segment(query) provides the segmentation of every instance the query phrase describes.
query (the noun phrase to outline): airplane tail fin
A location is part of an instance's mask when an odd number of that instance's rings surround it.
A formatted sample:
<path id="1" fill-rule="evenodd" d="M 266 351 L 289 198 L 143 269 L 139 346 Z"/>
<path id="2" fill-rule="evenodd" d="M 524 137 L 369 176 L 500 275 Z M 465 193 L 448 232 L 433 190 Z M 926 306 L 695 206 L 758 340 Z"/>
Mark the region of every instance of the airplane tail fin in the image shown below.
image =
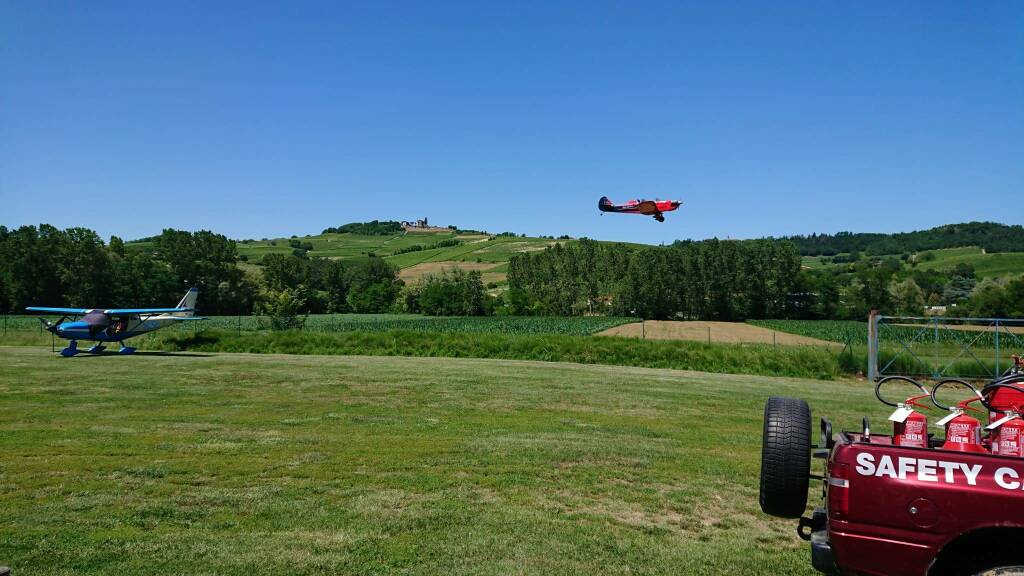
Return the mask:
<path id="1" fill-rule="evenodd" d="M 189 289 L 185 295 L 177 305 L 176 308 L 183 309 L 193 309 L 186 312 L 178 312 L 174 313 L 175 316 L 184 317 L 190 317 L 194 316 L 194 309 L 196 305 L 198 294 L 198 288 L 193 287 Z"/>
<path id="2" fill-rule="evenodd" d="M 610 211 L 613 204 L 607 196 L 602 196 L 598 203 L 598 207 L 600 211 Z"/>

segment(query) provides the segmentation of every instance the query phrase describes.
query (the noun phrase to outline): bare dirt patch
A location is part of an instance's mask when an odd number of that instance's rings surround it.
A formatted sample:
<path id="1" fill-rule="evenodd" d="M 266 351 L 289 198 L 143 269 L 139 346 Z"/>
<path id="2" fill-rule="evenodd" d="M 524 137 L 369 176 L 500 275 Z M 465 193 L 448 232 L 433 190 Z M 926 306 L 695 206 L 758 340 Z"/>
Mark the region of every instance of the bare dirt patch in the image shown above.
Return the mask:
<path id="1" fill-rule="evenodd" d="M 816 345 L 829 346 L 835 344 L 822 340 L 780 332 L 743 323 L 700 321 L 646 321 L 622 325 L 597 333 L 601 336 L 611 336 L 630 337 L 665 340 L 685 340 L 718 343 L 753 343 L 789 345 Z"/>

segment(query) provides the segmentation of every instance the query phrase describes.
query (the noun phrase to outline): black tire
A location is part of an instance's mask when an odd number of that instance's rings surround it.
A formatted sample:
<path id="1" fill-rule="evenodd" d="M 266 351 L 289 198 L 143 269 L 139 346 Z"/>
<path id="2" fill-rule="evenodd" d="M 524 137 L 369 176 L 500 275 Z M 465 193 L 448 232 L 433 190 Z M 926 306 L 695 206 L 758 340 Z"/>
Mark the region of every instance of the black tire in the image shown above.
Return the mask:
<path id="1" fill-rule="evenodd" d="M 811 422 L 809 405 L 803 400 L 781 397 L 770 397 L 765 405 L 760 484 L 760 505 L 763 511 L 769 515 L 786 518 L 800 518 L 807 505 L 809 483 Z"/>

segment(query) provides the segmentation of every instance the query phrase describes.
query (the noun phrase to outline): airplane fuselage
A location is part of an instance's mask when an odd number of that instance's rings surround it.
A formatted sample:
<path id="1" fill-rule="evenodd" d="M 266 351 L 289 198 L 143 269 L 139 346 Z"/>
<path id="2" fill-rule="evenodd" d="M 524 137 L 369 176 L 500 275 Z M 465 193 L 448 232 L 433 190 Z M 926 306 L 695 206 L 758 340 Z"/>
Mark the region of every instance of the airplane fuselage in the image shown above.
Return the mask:
<path id="1" fill-rule="evenodd" d="M 69 340 L 80 340 L 102 342 L 118 342 L 150 332 L 154 331 L 176 322 L 174 318 L 168 315 L 148 316 L 144 318 L 139 315 L 112 316 L 109 324 L 104 327 L 81 320 L 63 322 L 54 327 L 53 332 L 58 337 Z"/>
<path id="2" fill-rule="evenodd" d="M 58 337 L 69 341 L 69 345 L 60 352 L 64 356 L 73 356 L 78 353 L 77 342 L 80 340 L 98 342 L 87 351 L 100 354 L 104 349 L 103 343 L 116 342 L 121 344 L 120 354 L 133 354 L 134 349 L 124 344 L 125 340 L 183 321 L 206 320 L 203 318 L 194 316 L 195 305 L 198 295 L 198 289 L 191 287 L 175 308 L 141 308 L 95 309 L 52 307 L 27 307 L 26 311 L 62 315 L 62 319 L 55 323 L 40 318 L 46 330 Z"/>
<path id="3" fill-rule="evenodd" d="M 598 207 L 601 212 L 607 212 L 644 215 L 653 217 L 660 222 L 664 220 L 664 213 L 676 210 L 683 202 L 676 200 L 633 200 L 620 204 L 616 204 L 612 202 L 606 197 L 602 197 L 598 203 Z"/>

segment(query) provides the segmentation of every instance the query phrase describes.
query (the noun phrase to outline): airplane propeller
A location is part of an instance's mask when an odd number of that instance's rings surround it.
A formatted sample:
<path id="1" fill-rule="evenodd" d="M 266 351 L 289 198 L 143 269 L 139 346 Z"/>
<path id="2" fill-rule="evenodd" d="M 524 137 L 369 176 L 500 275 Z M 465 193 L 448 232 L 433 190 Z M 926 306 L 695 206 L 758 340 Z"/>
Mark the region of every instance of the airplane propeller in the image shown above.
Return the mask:
<path id="1" fill-rule="evenodd" d="M 56 333 L 57 328 L 66 320 L 69 319 L 69 316 L 65 314 L 57 321 L 52 323 L 48 321 L 42 317 L 37 317 L 43 325 L 45 330 L 52 333 Z"/>

